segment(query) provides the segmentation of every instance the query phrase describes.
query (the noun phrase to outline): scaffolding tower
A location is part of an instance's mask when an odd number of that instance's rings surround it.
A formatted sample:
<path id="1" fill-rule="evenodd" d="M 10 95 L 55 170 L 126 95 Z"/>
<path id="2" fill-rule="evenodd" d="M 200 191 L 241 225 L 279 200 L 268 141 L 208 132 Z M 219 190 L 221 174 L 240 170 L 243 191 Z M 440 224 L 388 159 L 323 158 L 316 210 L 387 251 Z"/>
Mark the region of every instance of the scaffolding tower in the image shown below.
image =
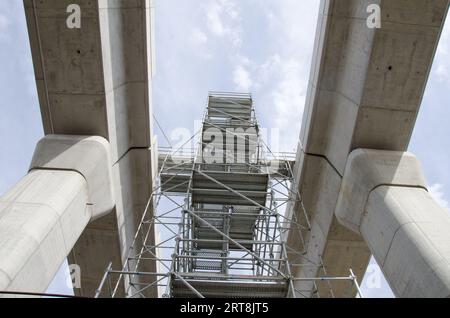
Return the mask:
<path id="1" fill-rule="evenodd" d="M 360 293 L 356 278 L 351 271 L 349 277 L 328 277 L 321 263 L 308 261 L 305 257 L 305 251 L 291 248 L 286 243 L 287 231 L 295 231 L 301 243 L 309 230 L 308 215 L 305 210 L 301 221 L 287 218 L 284 213 L 288 203 L 302 200 L 292 184 L 294 154 L 272 152 L 262 139 L 250 94 L 210 92 L 208 98 L 201 129 L 177 149 L 160 148 L 158 159 L 158 183 L 146 207 L 123 268 L 115 271 L 109 264 L 95 297 L 117 297 L 123 294 L 123 287 L 127 297 L 267 297 L 275 298 L 294 297 L 321 297 L 317 292 L 317 282 L 327 281 L 332 296 L 332 281 L 349 281 L 349 286 Z M 313 266 L 319 269 L 320 277 L 310 278 L 293 277 L 292 273 L 295 266 Z M 313 286 L 312 293 L 306 293 L 296 288 L 295 281 L 308 280 Z M 197 138 L 196 147 L 189 146 Z"/>

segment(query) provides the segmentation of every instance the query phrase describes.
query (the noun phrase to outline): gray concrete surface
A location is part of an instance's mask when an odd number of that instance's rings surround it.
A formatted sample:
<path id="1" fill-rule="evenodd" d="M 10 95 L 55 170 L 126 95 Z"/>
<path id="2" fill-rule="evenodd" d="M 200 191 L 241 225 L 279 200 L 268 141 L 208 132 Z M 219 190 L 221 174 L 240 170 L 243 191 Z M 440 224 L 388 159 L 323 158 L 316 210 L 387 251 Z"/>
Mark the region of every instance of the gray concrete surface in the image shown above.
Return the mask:
<path id="1" fill-rule="evenodd" d="M 111 145 L 111 160 L 113 165 L 115 197 L 118 204 L 113 212 L 88 225 L 70 254 L 69 263 L 80 264 L 82 271 L 82 288 L 74 291 L 79 295 L 92 296 L 109 262 L 113 261 L 114 268 L 120 269 L 127 253 L 129 240 L 135 233 L 136 218 L 140 213 L 151 192 L 152 176 L 150 154 L 152 150 L 152 138 L 150 86 L 154 63 L 153 46 L 151 42 L 152 24 L 151 4 L 149 0 L 92 1 L 88 0 L 24 0 L 27 21 L 43 124 L 45 134 L 89 135 L 105 137 Z M 69 4 L 79 4 L 81 8 L 81 29 L 69 29 L 66 25 L 66 9 Z"/>
<path id="2" fill-rule="evenodd" d="M 112 188 L 112 174 L 109 143 L 103 137 L 72 136 L 63 135 L 48 135 L 39 142 L 34 154 L 29 173 L 14 187 L 0 199 L 0 290 L 44 293 L 62 263 L 76 243 L 89 221 L 108 214 L 114 209 L 115 203 Z"/>
<path id="3" fill-rule="evenodd" d="M 107 140 L 101 137 L 91 136 L 59 135 L 47 135 L 38 142 L 30 166 L 30 170 L 39 169 L 72 170 L 80 173 L 86 180 L 88 184 L 89 195 L 93 210 L 92 221 L 110 213 L 114 208 L 116 203 L 113 185 L 113 177 L 110 146 Z"/>
<path id="4" fill-rule="evenodd" d="M 56 273 L 88 223 L 92 213 L 88 198 L 87 184 L 83 176 L 76 172 L 64 170 L 33 170 L 13 188 L 0 198 L 0 291 L 22 291 L 44 293 Z"/>
<path id="5" fill-rule="evenodd" d="M 447 245 L 450 241 L 450 214 L 436 203 L 427 191 L 425 181 L 418 160 L 411 154 L 403 152 L 357 149 L 350 154 L 345 171 L 335 213 L 341 223 L 362 236 L 381 268 L 392 290 L 397 297 L 450 297 L 450 249 Z"/>
<path id="6" fill-rule="evenodd" d="M 319 265 L 322 259 L 329 275 L 347 276 L 350 266 L 361 281 L 371 254 L 362 238 L 338 223 L 333 215 L 348 154 L 354 149 L 359 148 L 406 151 L 419 109 L 436 48 L 449 4 L 448 0 L 427 1 L 423 0 L 346 0 L 323 0 L 320 9 L 312 64 L 295 168 L 295 185 L 299 190 L 311 220 L 311 229 L 306 238 L 305 248 L 292 233 L 288 239 L 289 245 L 306 252 L 305 257 Z M 366 24 L 368 4 L 380 4 L 382 24 L 381 29 L 369 29 Z M 335 283 L 333 287 L 335 296 L 351 296 L 354 292 L 345 284 Z M 296 276 L 308 277 L 317 275 L 317 270 L 310 267 L 297 271 Z M 288 215 L 302 217 L 299 203 L 289 206 Z M 327 285 L 319 284 L 319 291 L 322 296 L 330 295 Z M 298 289 L 312 290 L 311 284 L 298 283 Z"/>
<path id="7" fill-rule="evenodd" d="M 320 12 L 306 106 L 295 169 L 296 184 L 310 216 L 311 228 L 306 241 L 306 257 L 317 262 L 323 261 L 330 275 L 346 276 L 350 266 L 361 279 L 371 253 L 362 238 L 339 224 L 333 215 L 348 154 L 355 148 L 370 148 L 403 151 L 407 149 L 448 6 L 449 0 L 346 0 L 323 0 Z M 151 71 L 150 14 L 149 2 L 142 0 L 127 1 L 49 0 L 36 1 L 24 0 L 45 134 L 99 135 L 110 141 L 116 203 L 115 212 L 97 220 L 88 226 L 72 251 L 70 261 L 78 263 L 83 269 L 83 287 L 80 294 L 91 295 L 107 263 L 112 259 L 116 269 L 125 257 L 128 243 L 134 234 L 136 220 L 151 191 L 153 171 L 151 161 L 152 141 L 150 119 L 149 84 Z M 67 29 L 65 24 L 66 8 L 69 3 L 80 3 L 83 14 L 82 29 Z M 382 29 L 370 29 L 366 27 L 366 6 L 378 2 L 382 9 Z M 298 271 L 295 276 L 315 276 L 317 272 L 313 267 Z M 335 296 L 349 296 L 348 289 L 338 285 L 335 289 Z M 289 215 L 299 214 L 300 209 L 297 203 L 289 208 Z M 292 234 L 288 239 L 291 246 L 301 248 Z M 327 292 L 325 287 L 320 293 L 325 296 Z"/>

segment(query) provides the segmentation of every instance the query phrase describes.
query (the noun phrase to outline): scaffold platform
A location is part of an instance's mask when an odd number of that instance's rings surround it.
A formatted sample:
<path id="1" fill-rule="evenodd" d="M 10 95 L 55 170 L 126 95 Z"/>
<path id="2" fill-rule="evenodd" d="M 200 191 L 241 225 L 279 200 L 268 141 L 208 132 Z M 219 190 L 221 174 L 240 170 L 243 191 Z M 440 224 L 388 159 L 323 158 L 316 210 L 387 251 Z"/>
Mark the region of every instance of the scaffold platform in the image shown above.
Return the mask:
<path id="1" fill-rule="evenodd" d="M 158 184 L 147 205 L 124 267 L 120 271 L 108 267 L 95 297 L 116 297 L 119 289 L 125 287 L 127 297 L 145 297 L 156 294 L 160 297 L 222 297 L 231 298 L 248 297 L 253 298 L 320 297 L 314 287 L 309 295 L 296 288 L 295 282 L 308 278 L 295 277 L 294 273 L 299 266 L 323 267 L 322 263 L 314 263 L 304 258 L 304 251 L 291 249 L 285 241 L 287 231 L 296 231 L 301 243 L 309 231 L 308 213 L 304 212 L 302 221 L 287 219 L 284 213 L 288 204 L 301 201 L 298 191 L 293 191 L 291 183 L 293 177 L 294 155 L 285 153 L 277 154 L 272 152 L 261 138 L 251 94 L 211 92 L 208 97 L 205 115 L 196 147 L 189 150 L 161 148 L 158 157 Z M 332 280 L 347 281 L 359 291 L 356 278 L 351 275 L 347 277 L 336 278 L 324 276 L 310 279 L 312 286 L 325 281 L 331 286 Z M 145 272 L 141 268 L 156 268 L 155 272 Z"/>

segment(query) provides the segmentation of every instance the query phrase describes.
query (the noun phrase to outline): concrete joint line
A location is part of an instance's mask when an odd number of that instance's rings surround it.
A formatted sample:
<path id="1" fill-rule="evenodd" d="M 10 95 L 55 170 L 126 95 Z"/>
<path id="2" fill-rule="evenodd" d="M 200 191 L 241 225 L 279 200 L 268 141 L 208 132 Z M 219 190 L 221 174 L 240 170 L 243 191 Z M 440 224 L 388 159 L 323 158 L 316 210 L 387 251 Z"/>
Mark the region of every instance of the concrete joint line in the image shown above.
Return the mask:
<path id="1" fill-rule="evenodd" d="M 424 186 L 416 185 L 398 184 L 394 184 L 380 183 L 372 188 L 368 193 L 368 194 L 365 200 L 364 207 L 363 211 L 361 215 L 362 215 L 361 219 L 363 218 L 363 216 L 367 214 L 367 206 L 370 196 L 372 193 L 374 191 L 379 188 L 383 186 L 391 187 L 410 188 L 416 188 L 423 189 L 428 192 L 428 189 Z M 361 226 L 361 221 L 359 223 L 359 229 Z"/>

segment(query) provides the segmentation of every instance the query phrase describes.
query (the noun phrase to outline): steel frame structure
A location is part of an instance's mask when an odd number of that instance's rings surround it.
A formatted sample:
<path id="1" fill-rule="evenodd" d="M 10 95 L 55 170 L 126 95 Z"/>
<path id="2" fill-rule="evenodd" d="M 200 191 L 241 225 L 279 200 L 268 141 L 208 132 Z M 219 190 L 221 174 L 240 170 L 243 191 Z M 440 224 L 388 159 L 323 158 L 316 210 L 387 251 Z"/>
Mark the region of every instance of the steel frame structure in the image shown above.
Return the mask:
<path id="1" fill-rule="evenodd" d="M 310 229 L 308 215 L 302 203 L 299 191 L 292 189 L 294 155 L 286 153 L 274 154 L 261 138 L 251 95 L 219 92 L 210 92 L 201 130 L 176 150 L 160 148 L 158 183 L 149 199 L 123 268 L 115 271 L 110 264 L 106 270 L 95 297 L 117 297 L 120 289 L 126 287 L 127 297 L 243 297 L 319 297 L 317 283 L 326 282 L 333 297 L 332 286 L 333 281 L 349 281 L 349 288 L 355 288 L 355 294 L 362 295 L 356 278 L 351 270 L 348 277 L 327 277 L 324 266 L 305 259 L 306 251 L 290 248 L 285 241 L 287 231 L 295 231 L 303 246 L 305 236 Z M 287 202 L 299 201 L 303 211 L 302 220 L 287 219 L 284 214 Z M 293 267 L 312 266 L 321 269 L 319 277 L 292 277 Z M 295 288 L 295 281 L 309 281 L 315 288 L 312 294 Z M 156 272 L 146 272 L 141 269 L 146 262 L 156 264 Z M 187 146 L 195 137 L 199 138 L 195 148 Z"/>

